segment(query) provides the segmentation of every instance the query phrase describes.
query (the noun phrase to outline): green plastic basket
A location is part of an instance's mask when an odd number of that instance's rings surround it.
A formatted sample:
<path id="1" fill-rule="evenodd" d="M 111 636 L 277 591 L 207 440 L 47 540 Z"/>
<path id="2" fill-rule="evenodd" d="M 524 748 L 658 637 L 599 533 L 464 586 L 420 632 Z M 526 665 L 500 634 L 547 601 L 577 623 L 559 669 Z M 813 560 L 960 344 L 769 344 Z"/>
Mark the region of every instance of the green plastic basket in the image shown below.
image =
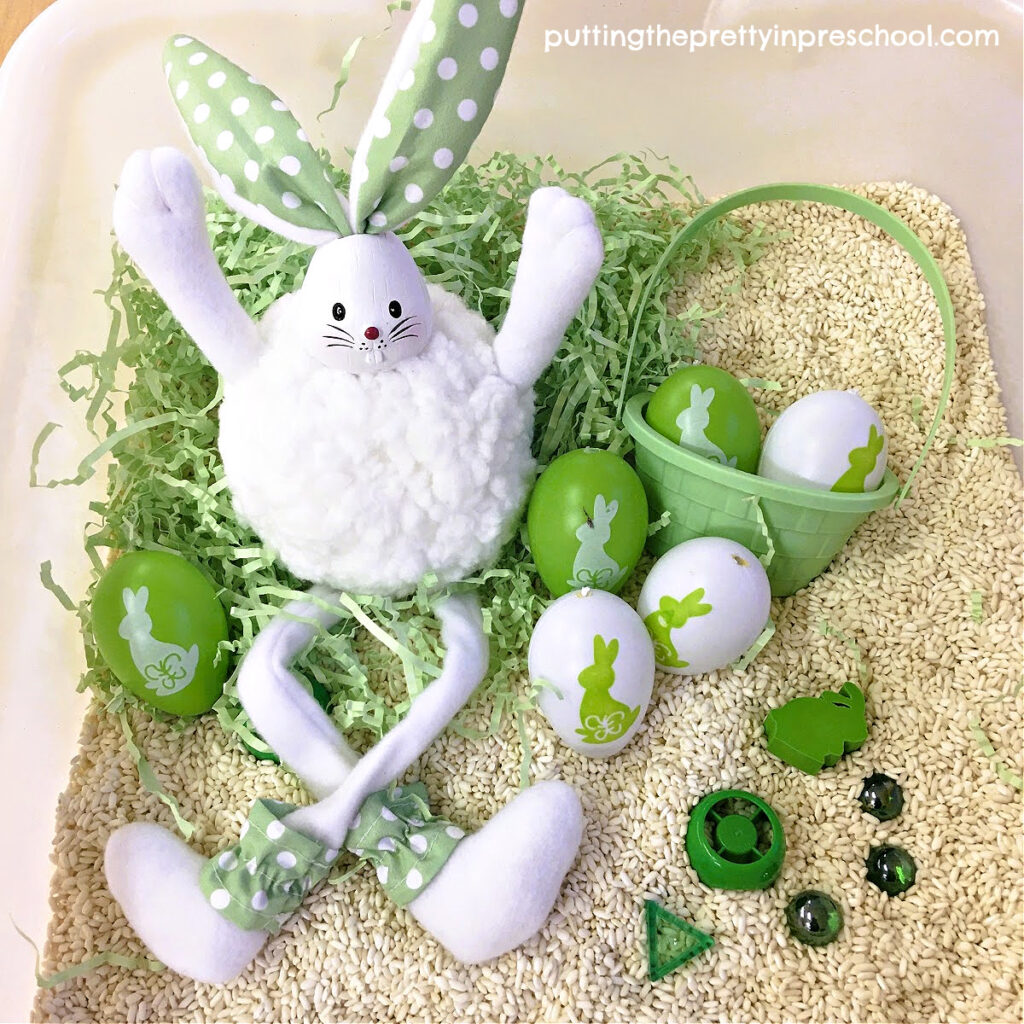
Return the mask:
<path id="1" fill-rule="evenodd" d="M 772 200 L 811 201 L 836 206 L 858 214 L 878 226 L 907 249 L 922 270 L 935 295 L 941 315 L 945 339 L 945 363 L 943 385 L 936 414 L 920 454 L 902 487 L 889 469 L 877 490 L 860 494 L 838 493 L 785 484 L 715 463 L 678 446 L 650 427 L 644 416 L 650 394 L 635 395 L 624 407 L 624 423 L 635 444 L 635 466 L 647 492 L 652 521 L 669 512 L 669 524 L 650 537 L 647 548 L 659 555 L 685 540 L 714 535 L 739 542 L 757 554 L 764 564 L 775 596 L 789 596 L 809 583 L 826 569 L 869 513 L 903 500 L 938 430 L 952 384 L 956 342 L 953 307 L 941 271 L 924 244 L 905 223 L 875 203 L 841 189 L 817 185 L 784 183 L 747 189 L 724 198 L 703 211 L 669 244 L 651 280 L 650 287 L 677 248 L 694 241 L 711 221 L 742 206 Z"/>

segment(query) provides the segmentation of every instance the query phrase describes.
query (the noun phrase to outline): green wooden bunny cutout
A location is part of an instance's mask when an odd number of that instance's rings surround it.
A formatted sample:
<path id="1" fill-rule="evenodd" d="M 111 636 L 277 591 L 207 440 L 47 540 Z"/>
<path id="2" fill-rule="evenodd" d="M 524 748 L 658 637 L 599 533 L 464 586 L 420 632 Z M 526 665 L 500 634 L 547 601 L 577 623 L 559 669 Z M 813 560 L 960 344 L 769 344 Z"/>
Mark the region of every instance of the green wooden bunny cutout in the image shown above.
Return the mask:
<path id="1" fill-rule="evenodd" d="M 580 703 L 580 720 L 583 727 L 575 731 L 588 743 L 610 743 L 622 737 L 634 723 L 641 709 L 639 705 L 631 709 L 611 696 L 610 690 L 615 680 L 613 665 L 619 650 L 618 638 L 607 642 L 600 636 L 594 636 L 594 664 L 583 669 L 579 674 L 578 679 L 585 692 Z"/>
<path id="2" fill-rule="evenodd" d="M 861 747 L 868 735 L 863 692 L 853 683 L 848 681 L 836 692 L 826 691 L 818 697 L 799 697 L 770 712 L 764 722 L 768 750 L 782 760 L 808 774 L 815 775 L 824 767 L 832 767 L 843 755 Z"/>
<path id="3" fill-rule="evenodd" d="M 865 490 L 866 479 L 876 467 L 878 456 L 883 452 L 884 438 L 872 423 L 869 430 L 869 436 L 866 446 L 851 450 L 848 455 L 850 466 L 830 489 L 835 492 L 860 493 Z"/>
<path id="4" fill-rule="evenodd" d="M 656 660 L 659 665 L 675 668 L 687 668 L 689 663 L 681 658 L 672 641 L 672 631 L 682 627 L 689 619 L 706 615 L 712 611 L 712 605 L 702 602 L 705 592 L 705 588 L 698 588 L 679 601 L 668 595 L 662 596 L 658 608 L 647 616 L 644 621 L 654 641 Z"/>

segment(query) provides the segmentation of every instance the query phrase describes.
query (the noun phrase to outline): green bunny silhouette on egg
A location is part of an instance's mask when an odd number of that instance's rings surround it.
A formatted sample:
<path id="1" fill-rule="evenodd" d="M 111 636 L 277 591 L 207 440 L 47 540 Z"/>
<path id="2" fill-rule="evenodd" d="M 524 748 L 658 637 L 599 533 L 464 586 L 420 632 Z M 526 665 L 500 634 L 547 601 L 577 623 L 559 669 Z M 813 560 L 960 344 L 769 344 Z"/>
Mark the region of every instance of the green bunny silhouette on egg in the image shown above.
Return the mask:
<path id="1" fill-rule="evenodd" d="M 705 588 L 698 588 L 679 601 L 667 594 L 661 598 L 658 608 L 647 616 L 644 621 L 654 642 L 656 659 L 660 665 L 676 668 L 687 668 L 689 663 L 681 658 L 673 643 L 671 636 L 673 630 L 682 627 L 689 619 L 706 615 L 712 611 L 712 605 L 702 602 L 705 592 Z"/>
<path id="2" fill-rule="evenodd" d="M 594 663 L 580 671 L 578 681 L 585 691 L 580 704 L 580 720 L 583 727 L 575 731 L 588 743 L 609 743 L 622 737 L 634 723 L 641 709 L 640 704 L 632 709 L 611 697 L 610 690 L 615 680 L 614 663 L 619 651 L 619 642 L 616 638 L 607 643 L 600 635 L 594 637 Z"/>
<path id="3" fill-rule="evenodd" d="M 832 492 L 858 493 L 866 491 L 866 479 L 876 468 L 879 455 L 883 452 L 885 441 L 884 435 L 872 424 L 869 429 L 869 435 L 867 443 L 864 447 L 854 448 L 849 453 L 850 468 L 843 473 L 831 488 Z"/>

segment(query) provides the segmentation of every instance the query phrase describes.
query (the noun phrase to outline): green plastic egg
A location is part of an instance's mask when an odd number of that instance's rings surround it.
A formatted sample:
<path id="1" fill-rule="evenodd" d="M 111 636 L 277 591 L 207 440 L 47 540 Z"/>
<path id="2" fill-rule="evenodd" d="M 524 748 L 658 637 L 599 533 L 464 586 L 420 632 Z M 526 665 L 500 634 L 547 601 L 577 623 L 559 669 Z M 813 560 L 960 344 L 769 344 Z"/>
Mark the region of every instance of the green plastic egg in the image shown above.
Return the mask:
<path id="1" fill-rule="evenodd" d="M 757 472 L 761 446 L 761 429 L 755 405 L 745 387 L 729 373 L 713 366 L 695 365 L 676 371 L 654 393 L 647 406 L 646 419 L 651 426 L 668 439 L 704 457 L 749 473 Z"/>
<path id="2" fill-rule="evenodd" d="M 551 463 L 538 480 L 528 505 L 527 526 L 530 545 L 540 577 L 555 597 L 586 587 L 617 593 L 633 571 L 645 545 L 648 522 L 648 506 L 643 486 L 634 470 L 620 456 L 598 449 L 583 449 L 567 453 Z"/>
<path id="3" fill-rule="evenodd" d="M 141 551 L 124 554 L 107 571 L 97 585 L 92 600 L 93 627 L 101 655 L 120 682 L 138 697 L 164 712 L 187 717 L 209 711 L 222 692 L 228 669 L 228 657 L 222 653 L 218 660 L 218 644 L 228 638 L 226 615 L 213 586 L 194 565 L 176 554 L 154 551 Z"/>

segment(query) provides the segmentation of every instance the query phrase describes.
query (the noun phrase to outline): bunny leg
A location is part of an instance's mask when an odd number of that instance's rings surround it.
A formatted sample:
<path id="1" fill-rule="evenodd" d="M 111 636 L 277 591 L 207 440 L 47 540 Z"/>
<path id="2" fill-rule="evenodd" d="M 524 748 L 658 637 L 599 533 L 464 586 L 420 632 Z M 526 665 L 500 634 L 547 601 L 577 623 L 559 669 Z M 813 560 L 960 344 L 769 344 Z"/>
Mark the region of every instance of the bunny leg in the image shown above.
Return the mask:
<path id="1" fill-rule="evenodd" d="M 495 353 L 499 371 L 504 378 L 522 389 L 531 387 L 551 361 L 562 342 L 566 329 L 591 289 L 603 260 L 603 242 L 592 211 L 583 200 L 573 197 L 559 187 L 551 186 L 537 190 L 530 199 L 521 252 L 508 310 L 495 343 Z"/>
<path id="2" fill-rule="evenodd" d="M 239 698 L 253 725 L 270 747 L 295 773 L 317 798 L 325 797 L 340 786 L 358 760 L 331 719 L 288 668 L 289 664 L 315 637 L 321 629 L 329 629 L 340 617 L 310 601 L 296 601 L 289 604 L 256 638 L 240 669 L 237 688 Z M 309 593 L 329 598 L 329 590 L 315 588 Z"/>
<path id="3" fill-rule="evenodd" d="M 253 960 L 268 938 L 267 932 L 242 930 L 218 913 L 201 892 L 198 875 L 206 861 L 174 834 L 154 824 L 132 823 L 113 832 L 105 846 L 104 865 L 108 886 L 138 936 L 158 959 L 176 972 L 202 982 L 222 984 L 231 980 Z"/>
<path id="4" fill-rule="evenodd" d="M 559 781 L 541 782 L 522 792 L 476 833 L 463 838 L 434 880 L 407 906 L 419 923 L 463 963 L 477 963 L 492 959 L 524 943 L 538 931 L 549 916 L 564 879 L 577 854 L 582 835 L 583 817 L 579 798 L 571 786 Z"/>
<path id="5" fill-rule="evenodd" d="M 188 159 L 176 149 L 167 147 L 136 152 L 126 161 L 114 202 L 113 224 L 119 241 L 153 285 L 183 326 L 213 365 L 225 377 L 237 376 L 251 367 L 258 358 L 260 347 L 256 325 L 236 300 L 215 259 L 206 229 L 205 205 L 198 176 Z"/>
<path id="6" fill-rule="evenodd" d="M 288 826 L 313 838 L 329 848 L 340 849 L 362 802 L 372 793 L 382 789 L 401 776 L 443 730 L 484 678 L 488 664 L 488 649 L 477 598 L 468 594 L 457 594 L 438 603 L 436 611 L 441 623 L 441 637 L 446 649 L 443 672 L 416 697 L 405 717 L 360 759 L 334 793 L 315 804 L 297 809 L 283 820 Z"/>

